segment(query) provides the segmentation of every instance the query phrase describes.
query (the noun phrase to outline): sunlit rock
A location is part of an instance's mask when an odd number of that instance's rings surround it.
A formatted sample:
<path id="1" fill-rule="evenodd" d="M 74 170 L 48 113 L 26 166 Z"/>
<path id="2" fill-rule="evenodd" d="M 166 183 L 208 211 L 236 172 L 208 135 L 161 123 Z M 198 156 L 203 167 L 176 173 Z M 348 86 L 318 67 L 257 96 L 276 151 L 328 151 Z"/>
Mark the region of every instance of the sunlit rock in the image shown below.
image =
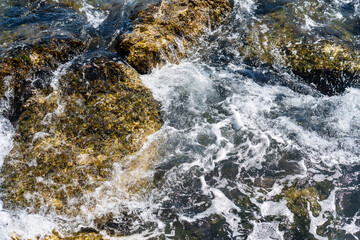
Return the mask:
<path id="1" fill-rule="evenodd" d="M 193 1 L 185 0 L 179 1 L 162 1 L 158 5 L 154 5 L 147 9 L 138 13 L 138 14 L 132 18 L 136 20 L 132 30 L 121 36 L 118 44 L 117 51 L 121 54 L 127 57 L 127 61 L 132 66 L 140 73 L 146 73 L 150 72 L 152 68 L 164 65 L 166 61 L 176 63 L 186 55 L 186 51 L 209 26 L 214 26 L 225 19 L 230 13 L 230 3 L 226 0 L 197 0 Z"/>
<path id="2" fill-rule="evenodd" d="M 77 214 L 82 203 L 81 196 L 92 191 L 104 181 L 111 177 L 112 163 L 121 162 L 125 156 L 137 152 L 141 147 L 146 137 L 159 129 L 161 125 L 161 120 L 159 114 L 159 107 L 148 89 L 143 86 L 136 72 L 127 65 L 103 59 L 95 60 L 84 66 L 77 66 L 59 79 L 58 87 L 48 94 L 39 90 L 34 91 L 33 96 L 26 101 L 19 119 L 17 131 L 14 141 L 14 147 L 4 162 L 1 174 L 5 177 L 2 184 L 3 200 L 6 206 L 22 206 L 27 208 L 31 211 L 47 211 L 52 209 L 58 212 L 72 215 Z"/>
<path id="3" fill-rule="evenodd" d="M 46 240 L 105 240 L 101 234 L 95 233 L 78 233 L 71 236 L 61 237 L 59 234 L 55 233 L 51 236 L 47 236 L 41 239 Z M 13 233 L 11 236 L 11 240 L 25 240 Z M 32 239 L 28 239 L 26 240 L 30 240 Z"/>

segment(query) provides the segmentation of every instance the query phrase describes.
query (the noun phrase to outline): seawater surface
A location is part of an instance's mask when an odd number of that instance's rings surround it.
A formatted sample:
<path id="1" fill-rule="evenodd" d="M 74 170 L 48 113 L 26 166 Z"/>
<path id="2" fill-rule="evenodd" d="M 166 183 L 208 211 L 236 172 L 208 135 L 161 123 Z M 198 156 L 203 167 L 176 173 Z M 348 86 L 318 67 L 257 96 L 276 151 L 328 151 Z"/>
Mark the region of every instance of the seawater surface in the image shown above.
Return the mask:
<path id="1" fill-rule="evenodd" d="M 95 218 L 111 213 L 115 220 L 104 229 L 97 229 L 105 235 L 110 232 L 126 236 L 113 239 L 334 239 L 360 239 L 359 177 L 360 159 L 360 88 L 348 87 L 344 93 L 327 97 L 283 67 L 255 66 L 249 65 L 238 52 L 243 36 L 249 32 L 253 23 L 266 14 L 281 9 L 302 17 L 297 19 L 298 26 L 319 39 L 324 39 L 335 33 L 328 29 L 345 29 L 352 37 L 354 45 L 358 44 L 359 3 L 355 1 L 262 1 L 238 0 L 233 2 L 234 12 L 230 22 L 224 24 L 217 30 L 210 30 L 188 59 L 182 61 L 178 64 L 169 64 L 140 78 L 161 104 L 165 123 L 161 130 L 152 136 L 137 157 L 146 157 L 147 146 L 156 143 L 156 166 L 143 174 L 153 182 L 154 187 L 141 196 L 129 197 L 121 189 L 118 182 L 124 174 L 120 165 L 114 167 L 114 179 L 88 196 L 98 198 L 94 211 L 88 211 L 84 202 L 84 216 L 70 218 L 54 214 L 40 215 L 0 208 L 0 239 L 9 239 L 10 233 L 15 232 L 25 238 L 33 238 L 50 234 L 53 229 L 63 234 L 87 228 L 96 230 Z M 3 51 L 21 44 L 24 38 L 38 36 L 31 33 L 23 33 L 21 29 L 39 29 L 42 24 L 47 28 L 42 34 L 72 34 L 86 36 L 94 40 L 92 44 L 95 53 L 111 51 L 114 37 L 129 25 L 127 18 L 136 2 L 106 1 L 79 1 L 78 6 L 58 8 L 52 12 L 41 8 L 41 1 L 36 1 L 31 5 L 23 3 L 12 5 L 5 1 L 0 3 L 1 21 L 0 43 Z M 0 115 L 0 164 L 11 149 L 13 135 L 15 130 L 8 120 Z M 14 42 L 10 41 L 12 34 L 19 36 Z M 263 32 L 272 26 L 263 25 Z M 6 108 L 6 102 L 2 102 L 0 106 Z M 299 221 L 304 225 L 297 228 Z"/>

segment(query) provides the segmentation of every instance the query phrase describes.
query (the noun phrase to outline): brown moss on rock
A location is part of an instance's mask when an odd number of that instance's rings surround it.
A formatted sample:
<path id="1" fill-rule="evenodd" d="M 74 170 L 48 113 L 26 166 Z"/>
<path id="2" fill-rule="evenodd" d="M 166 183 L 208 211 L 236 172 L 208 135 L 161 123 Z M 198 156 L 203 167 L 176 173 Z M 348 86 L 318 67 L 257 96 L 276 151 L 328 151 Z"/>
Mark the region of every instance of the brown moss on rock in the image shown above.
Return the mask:
<path id="1" fill-rule="evenodd" d="M 0 99 L 6 97 L 4 98 L 10 102 L 10 107 L 6 115 L 14 122 L 20 114 L 22 104 L 32 95 L 32 91 L 36 89 L 41 89 L 47 92 L 49 83 L 48 78 L 59 65 L 68 61 L 83 50 L 84 46 L 80 40 L 74 39 L 52 39 L 47 41 L 38 42 L 28 46 L 14 49 L 4 54 L 2 58 L 0 58 Z"/>
<path id="2" fill-rule="evenodd" d="M 78 213 L 79 209 L 82 204 L 81 195 L 92 191 L 111 176 L 112 163 L 122 161 L 125 156 L 137 152 L 141 147 L 146 137 L 160 128 L 162 123 L 159 114 L 159 106 L 152 96 L 150 91 L 142 85 L 137 73 L 129 66 L 107 60 L 99 59 L 66 74 L 59 81 L 59 88 L 48 95 L 42 91 L 38 91 L 24 104 L 23 111 L 18 121 L 18 128 L 14 140 L 14 147 L 6 159 L 2 168 L 1 175 L 5 177 L 2 186 L 4 204 L 9 207 L 17 205 L 28 207 L 32 211 L 46 211 L 53 208 L 58 212 L 72 215 Z M 74 203 L 70 203 L 72 198 L 78 198 Z"/>
<path id="3" fill-rule="evenodd" d="M 139 12 L 134 18 L 136 21 L 132 31 L 121 36 L 117 51 L 121 54 L 127 56 L 127 61 L 132 66 L 140 73 L 149 73 L 153 67 L 164 65 L 166 61 L 176 63 L 186 55 L 186 51 L 193 41 L 195 41 L 206 28 L 224 20 L 226 16 L 230 13 L 230 3 L 226 0 L 181 0 L 179 1 L 161 1 L 160 4 L 151 6 L 150 8 Z"/>

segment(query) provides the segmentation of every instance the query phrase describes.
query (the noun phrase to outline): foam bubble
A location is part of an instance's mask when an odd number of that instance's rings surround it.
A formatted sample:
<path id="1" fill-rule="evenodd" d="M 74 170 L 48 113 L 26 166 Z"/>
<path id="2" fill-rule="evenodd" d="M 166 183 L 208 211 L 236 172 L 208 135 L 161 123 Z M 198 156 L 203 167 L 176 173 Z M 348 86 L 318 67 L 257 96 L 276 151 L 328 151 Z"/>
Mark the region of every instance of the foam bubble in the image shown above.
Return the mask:
<path id="1" fill-rule="evenodd" d="M 0 115 L 0 167 L 2 166 L 5 156 L 9 153 L 11 149 L 13 144 L 12 139 L 14 132 L 14 130 L 9 120 Z"/>

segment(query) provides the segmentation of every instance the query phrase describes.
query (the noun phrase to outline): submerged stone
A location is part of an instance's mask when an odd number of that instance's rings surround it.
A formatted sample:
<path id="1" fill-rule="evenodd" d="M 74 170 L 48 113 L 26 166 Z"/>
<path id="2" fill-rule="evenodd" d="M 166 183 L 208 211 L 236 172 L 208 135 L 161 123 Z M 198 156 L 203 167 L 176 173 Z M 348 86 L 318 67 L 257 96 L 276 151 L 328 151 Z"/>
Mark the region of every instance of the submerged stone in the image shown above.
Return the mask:
<path id="1" fill-rule="evenodd" d="M 161 1 L 161 3 L 152 6 L 145 10 L 141 11 L 133 17 L 136 21 L 131 31 L 121 36 L 118 43 L 117 51 L 121 54 L 127 57 L 128 63 L 136 69 L 140 73 L 146 73 L 150 72 L 152 68 L 164 65 L 167 61 L 176 63 L 186 55 L 186 51 L 209 26 L 214 26 L 221 21 L 223 21 L 230 12 L 230 2 L 226 0 L 182 0 L 178 1 Z"/>
<path id="2" fill-rule="evenodd" d="M 158 104 L 153 98 L 150 91 L 142 85 L 137 73 L 127 65 L 103 59 L 97 59 L 84 66 L 77 66 L 59 79 L 59 86 L 49 94 L 39 90 L 34 91 L 33 96 L 26 101 L 19 119 L 17 131 L 14 140 L 14 147 L 4 162 L 1 173 L 5 180 L 1 183 L 4 205 L 8 207 L 19 205 L 36 212 L 54 209 L 58 212 L 73 215 L 78 213 L 80 208 L 84 203 L 81 198 L 84 194 L 91 192 L 111 177 L 112 166 L 114 162 L 122 162 L 125 156 L 137 152 L 141 147 L 146 137 L 159 129 L 162 123 L 160 117 Z"/>
<path id="3" fill-rule="evenodd" d="M 301 184 L 296 183 L 291 186 L 287 186 L 282 189 L 282 192 L 274 197 L 274 200 L 285 199 L 287 202 L 287 206 L 294 215 L 294 223 L 286 222 L 280 224 L 280 230 L 285 231 L 284 238 L 287 239 L 316 239 L 314 235 L 310 231 L 310 227 L 311 219 L 310 214 L 315 217 L 317 217 L 323 214 L 319 201 L 322 201 L 328 198 L 334 186 L 330 181 L 326 180 L 323 182 L 319 182 L 312 185 L 314 186 L 304 186 Z M 318 230 L 318 228 L 314 230 Z"/>

